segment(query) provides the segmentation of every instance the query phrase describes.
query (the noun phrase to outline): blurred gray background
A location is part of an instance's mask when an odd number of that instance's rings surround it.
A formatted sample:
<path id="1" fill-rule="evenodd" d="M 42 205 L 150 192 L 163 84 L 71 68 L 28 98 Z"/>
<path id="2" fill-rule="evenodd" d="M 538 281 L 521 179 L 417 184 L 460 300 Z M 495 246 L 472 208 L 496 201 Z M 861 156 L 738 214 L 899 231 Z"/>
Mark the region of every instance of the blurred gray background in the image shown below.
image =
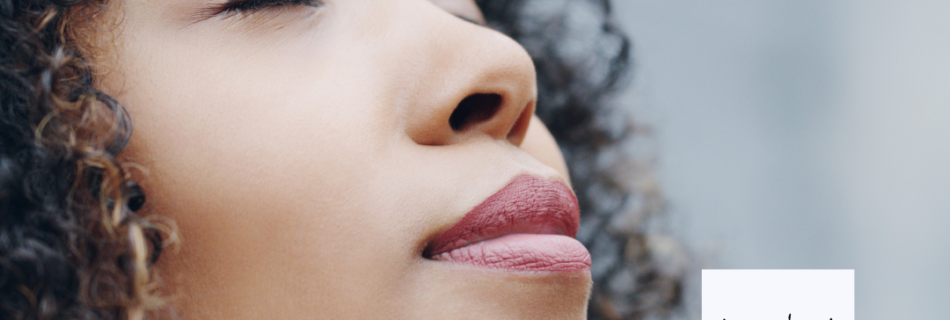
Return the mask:
<path id="1" fill-rule="evenodd" d="M 832 268 L 855 269 L 856 316 L 861 319 L 946 319 L 950 287 L 950 1 L 899 0 L 886 1 L 616 0 L 613 13 L 633 39 L 636 70 L 631 91 L 621 98 L 637 119 L 655 127 L 659 174 L 671 204 L 671 227 L 690 245 L 705 268 L 825 269 Z"/>

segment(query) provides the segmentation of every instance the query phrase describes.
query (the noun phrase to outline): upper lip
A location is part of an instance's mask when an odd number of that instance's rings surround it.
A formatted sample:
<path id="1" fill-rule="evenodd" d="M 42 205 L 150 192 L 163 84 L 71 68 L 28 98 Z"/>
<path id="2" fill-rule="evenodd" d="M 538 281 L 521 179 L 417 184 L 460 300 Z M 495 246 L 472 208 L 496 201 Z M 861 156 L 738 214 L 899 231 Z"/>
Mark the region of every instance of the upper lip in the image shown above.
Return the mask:
<path id="1" fill-rule="evenodd" d="M 488 198 L 469 212 L 459 221 L 430 242 L 424 252 L 424 257 L 430 257 L 475 243 L 517 233 L 554 234 L 575 237 L 579 226 L 579 212 L 577 200 L 572 191 L 562 182 L 546 180 L 528 175 L 522 175 L 516 177 L 506 186 Z"/>

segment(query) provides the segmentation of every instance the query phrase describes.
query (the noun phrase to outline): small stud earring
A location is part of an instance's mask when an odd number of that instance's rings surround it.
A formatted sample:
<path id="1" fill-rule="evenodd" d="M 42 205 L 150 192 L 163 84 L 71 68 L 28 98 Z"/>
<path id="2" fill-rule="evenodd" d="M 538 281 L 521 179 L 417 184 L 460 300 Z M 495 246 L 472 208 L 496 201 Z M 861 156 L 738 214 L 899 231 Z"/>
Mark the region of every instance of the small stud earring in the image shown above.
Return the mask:
<path id="1" fill-rule="evenodd" d="M 126 184 L 126 205 L 130 211 L 134 212 L 140 210 L 144 206 L 146 198 L 144 193 L 140 186 L 136 183 L 132 181 L 128 181 Z"/>

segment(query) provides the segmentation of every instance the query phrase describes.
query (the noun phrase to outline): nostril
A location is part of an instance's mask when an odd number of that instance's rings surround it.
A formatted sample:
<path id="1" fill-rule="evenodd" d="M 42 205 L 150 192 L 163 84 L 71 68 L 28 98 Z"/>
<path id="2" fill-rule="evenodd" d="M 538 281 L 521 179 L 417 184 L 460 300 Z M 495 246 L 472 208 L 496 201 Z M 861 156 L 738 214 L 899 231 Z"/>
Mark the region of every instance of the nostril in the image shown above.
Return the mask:
<path id="1" fill-rule="evenodd" d="M 470 125 L 487 120 L 494 116 L 501 106 L 502 98 L 499 94 L 472 94 L 461 101 L 451 115 L 449 121 L 451 128 L 456 131 L 461 130 Z"/>

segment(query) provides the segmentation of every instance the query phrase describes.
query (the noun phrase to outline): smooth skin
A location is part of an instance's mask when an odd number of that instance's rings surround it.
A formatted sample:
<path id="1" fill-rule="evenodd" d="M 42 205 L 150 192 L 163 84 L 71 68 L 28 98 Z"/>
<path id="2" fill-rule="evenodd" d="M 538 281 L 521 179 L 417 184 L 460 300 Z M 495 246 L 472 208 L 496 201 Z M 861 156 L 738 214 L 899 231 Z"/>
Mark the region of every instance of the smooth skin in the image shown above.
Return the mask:
<path id="1" fill-rule="evenodd" d="M 146 212 L 173 218 L 183 240 L 178 251 L 164 254 L 158 268 L 175 297 L 171 303 L 183 319 L 584 319 L 591 280 L 589 272 L 539 273 L 490 270 L 425 259 L 421 254 L 427 243 L 521 173 L 567 182 L 566 166 L 549 131 L 533 115 L 537 94 L 534 67 L 525 49 L 505 35 L 466 20 L 481 22 L 483 18 L 472 0 L 328 0 L 320 7 L 293 5 L 247 13 L 215 14 L 223 0 L 116 0 L 109 14 L 117 24 L 109 36 L 110 49 L 99 64 L 104 73 L 99 85 L 127 106 L 136 130 L 122 158 L 145 168 L 135 176 L 149 195 Z M 462 100 L 472 94 L 496 94 L 502 97 L 501 107 L 490 117 L 453 131 L 447 120 Z"/>

